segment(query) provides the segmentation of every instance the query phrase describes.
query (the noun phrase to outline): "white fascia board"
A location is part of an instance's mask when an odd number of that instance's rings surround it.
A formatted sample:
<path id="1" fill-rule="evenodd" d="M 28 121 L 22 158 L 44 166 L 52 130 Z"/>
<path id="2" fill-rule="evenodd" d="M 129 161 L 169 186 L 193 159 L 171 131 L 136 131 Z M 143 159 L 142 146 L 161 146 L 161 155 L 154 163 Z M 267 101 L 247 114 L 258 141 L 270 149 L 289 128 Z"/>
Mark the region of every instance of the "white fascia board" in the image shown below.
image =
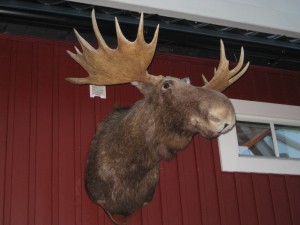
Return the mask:
<path id="1" fill-rule="evenodd" d="M 293 125 L 300 126 L 300 106 L 287 105 L 271 103 L 251 101 L 240 100 L 236 99 L 231 99 L 231 103 L 232 102 L 236 110 L 236 115 L 238 119 L 244 120 L 248 118 L 252 121 L 258 120 L 269 121 L 269 120 L 274 121 L 278 123 L 283 123 Z"/>
<path id="2" fill-rule="evenodd" d="M 134 11 L 141 12 L 158 14 L 164 16 L 214 24 L 261 32 L 288 36 L 291 37 L 300 38 L 300 28 L 299 24 L 300 18 L 300 1 L 294 0 L 208 0 L 152 0 L 82 0 L 73 0 L 71 1 L 90 4 Z"/>

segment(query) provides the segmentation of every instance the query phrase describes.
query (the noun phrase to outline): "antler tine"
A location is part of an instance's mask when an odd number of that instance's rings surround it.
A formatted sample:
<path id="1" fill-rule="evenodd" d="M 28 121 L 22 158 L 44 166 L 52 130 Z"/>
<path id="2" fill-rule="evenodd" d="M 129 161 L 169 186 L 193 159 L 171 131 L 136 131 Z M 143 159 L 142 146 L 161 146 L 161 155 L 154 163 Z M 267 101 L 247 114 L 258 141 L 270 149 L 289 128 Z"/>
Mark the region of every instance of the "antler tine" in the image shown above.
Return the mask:
<path id="1" fill-rule="evenodd" d="M 159 24 L 158 24 L 155 31 L 154 36 L 152 40 L 148 45 L 152 48 L 153 48 L 153 53 L 157 44 L 158 39 L 159 29 L 160 28 Z"/>
<path id="2" fill-rule="evenodd" d="M 247 62 L 247 63 L 243 69 L 237 74 L 230 79 L 229 82 L 231 84 L 232 84 L 236 81 L 243 75 L 244 75 L 244 74 L 247 70 L 250 64 L 250 62 Z"/>
<path id="3" fill-rule="evenodd" d="M 221 92 L 223 91 L 237 80 L 245 73 L 249 66 L 249 62 L 247 63 L 243 69 L 242 69 L 244 61 L 244 51 L 242 46 L 241 51 L 241 52 L 238 64 L 237 63 L 236 67 L 231 70 L 229 70 L 229 62 L 226 57 L 225 50 L 225 48 L 222 40 L 220 40 L 220 62 L 218 68 L 214 70 L 214 75 L 212 79 L 208 82 L 204 76 L 203 74 L 202 77 L 205 84 L 203 87 L 217 90 Z"/>
<path id="4" fill-rule="evenodd" d="M 89 73 L 88 77 L 82 78 L 67 78 L 68 81 L 77 84 L 109 85 L 127 83 L 135 81 L 153 83 L 161 79 L 159 77 L 148 74 L 147 69 L 152 60 L 157 42 L 159 25 L 150 44 L 146 43 L 143 36 L 143 13 L 141 16 L 136 40 L 133 43 L 126 39 L 122 32 L 117 17 L 115 20 L 116 31 L 117 35 L 118 47 L 114 49 L 109 48 L 103 38 L 98 28 L 94 9 L 91 16 L 92 18 L 93 29 L 99 45 L 98 49 L 94 49 L 87 41 L 82 38 L 75 29 L 75 34 L 82 49 L 82 53 L 75 47 L 76 54 L 68 51 L 69 55 L 85 69 Z"/>
<path id="5" fill-rule="evenodd" d="M 242 68 L 244 60 L 244 51 L 243 47 L 241 47 L 241 51 L 239 61 L 235 68 L 234 68 L 229 72 L 230 76 L 234 76 L 239 70 L 240 72 L 241 67 Z"/>
<path id="6" fill-rule="evenodd" d="M 127 40 L 123 33 L 122 33 L 117 17 L 115 17 L 115 25 L 117 38 L 118 44 L 118 48 L 127 47 L 125 46 L 131 43 L 131 42 Z"/>
<path id="7" fill-rule="evenodd" d="M 78 33 L 76 29 L 74 29 L 74 32 L 79 43 L 83 51 L 84 52 L 88 53 L 96 50 L 95 49 Z"/>
<path id="8" fill-rule="evenodd" d="M 66 52 L 78 63 L 86 70 L 88 70 L 88 64 L 86 64 L 85 56 L 84 56 L 85 54 L 90 56 L 91 54 L 89 53 L 96 51 L 85 39 L 83 39 L 77 31 L 78 30 L 74 29 L 74 32 L 78 41 L 81 46 L 83 52 L 80 52 L 76 46 L 75 49 L 75 50 L 77 54 L 75 54 L 69 51 Z M 66 80 L 74 84 L 89 84 L 90 82 L 89 76 L 84 78 L 66 78 Z"/>
<path id="9" fill-rule="evenodd" d="M 144 41 L 144 28 L 143 30 L 144 26 L 144 15 L 142 11 L 141 15 L 138 29 L 137 37 L 136 41 Z"/>
<path id="10" fill-rule="evenodd" d="M 220 43 L 220 62 L 217 70 L 225 68 L 228 68 L 229 66 L 229 62 L 227 58 L 226 57 L 225 49 L 224 44 L 221 38 Z M 216 73 L 216 68 L 214 72 Z"/>
<path id="11" fill-rule="evenodd" d="M 101 34 L 98 27 L 95 14 L 95 10 L 93 8 L 91 16 L 92 20 L 93 29 L 98 42 L 99 47 L 100 47 L 106 50 L 106 49 L 110 49 L 109 48 L 106 43 Z"/>
<path id="12" fill-rule="evenodd" d="M 204 75 L 202 73 L 202 78 L 205 84 L 209 83 L 208 82 L 208 81 Z"/>

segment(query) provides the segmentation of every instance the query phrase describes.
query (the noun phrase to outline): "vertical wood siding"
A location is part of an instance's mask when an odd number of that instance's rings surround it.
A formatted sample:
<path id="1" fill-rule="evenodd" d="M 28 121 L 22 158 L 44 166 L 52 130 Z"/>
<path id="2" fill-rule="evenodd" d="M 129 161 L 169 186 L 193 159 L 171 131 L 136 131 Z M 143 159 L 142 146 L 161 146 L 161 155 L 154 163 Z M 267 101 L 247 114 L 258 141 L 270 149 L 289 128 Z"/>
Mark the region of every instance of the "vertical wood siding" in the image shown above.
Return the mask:
<path id="1" fill-rule="evenodd" d="M 83 180 L 86 156 L 90 141 L 96 129 L 96 125 L 115 105 L 127 106 L 132 104 L 142 96 L 131 85 L 123 85 L 107 88 L 107 100 L 89 98 L 88 87 L 71 85 L 63 79 L 68 76 L 81 76 L 87 74 L 65 54 L 65 49 L 73 49 L 72 44 L 39 39 L 2 35 L 0 39 L 0 201 L 0 225 L 111 225 L 110 221 L 103 211 L 89 200 L 85 192 Z M 271 225 L 277 224 L 292 225 L 300 224 L 300 176 L 293 176 L 221 172 L 220 160 L 216 140 L 212 141 L 196 136 L 188 148 L 171 161 L 161 163 L 161 179 L 152 202 L 134 215 L 130 223 L 132 225 Z M 242 79 L 227 90 L 225 94 L 233 98 L 296 105 L 300 105 L 300 73 L 296 72 L 251 66 L 248 73 Z M 201 73 L 210 75 L 218 62 L 203 59 L 161 54 L 156 54 L 150 69 L 151 73 L 182 77 L 189 76 L 194 84 L 202 85 L 200 78 Z"/>

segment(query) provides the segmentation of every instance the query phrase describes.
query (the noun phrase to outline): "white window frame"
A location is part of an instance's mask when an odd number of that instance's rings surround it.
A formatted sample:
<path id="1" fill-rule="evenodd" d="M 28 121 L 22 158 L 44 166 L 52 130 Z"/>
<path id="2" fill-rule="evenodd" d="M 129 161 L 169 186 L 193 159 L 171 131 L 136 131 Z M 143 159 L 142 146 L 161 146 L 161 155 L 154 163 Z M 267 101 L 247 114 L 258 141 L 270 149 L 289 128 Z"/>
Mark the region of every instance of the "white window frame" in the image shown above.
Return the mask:
<path id="1" fill-rule="evenodd" d="M 300 175 L 300 159 L 280 158 L 273 157 L 239 156 L 239 151 L 236 128 L 234 127 L 231 131 L 224 135 L 221 135 L 218 139 L 219 148 L 222 171 L 233 172 L 249 172 L 260 173 L 285 174 Z M 285 105 L 259 102 L 231 99 L 236 112 L 236 117 L 238 121 L 258 122 L 265 123 L 273 123 L 300 127 L 300 107 L 298 106 Z"/>

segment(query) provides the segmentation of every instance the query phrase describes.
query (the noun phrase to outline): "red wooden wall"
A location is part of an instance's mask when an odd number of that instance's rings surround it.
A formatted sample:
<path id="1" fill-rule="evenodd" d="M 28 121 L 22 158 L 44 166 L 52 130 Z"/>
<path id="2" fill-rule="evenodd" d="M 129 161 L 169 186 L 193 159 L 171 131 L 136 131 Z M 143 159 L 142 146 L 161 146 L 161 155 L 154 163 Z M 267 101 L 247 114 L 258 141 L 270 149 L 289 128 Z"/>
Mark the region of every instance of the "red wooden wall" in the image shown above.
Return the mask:
<path id="1" fill-rule="evenodd" d="M 84 71 L 66 55 L 65 49 L 72 49 L 73 44 L 69 43 L 4 35 L 0 35 L 0 214 L 0 225 L 94 225 L 111 224 L 104 212 L 89 200 L 84 190 L 83 177 L 87 151 L 97 123 L 109 112 L 114 105 L 131 105 L 142 96 L 130 85 L 123 85 L 107 88 L 108 100 L 90 99 L 87 86 L 75 86 L 65 82 L 64 77 L 85 75 Z M 177 158 L 169 162 L 161 162 L 161 179 L 154 198 L 150 204 L 135 214 L 130 223 L 132 225 L 273 225 L 300 225 L 300 176 L 292 176 L 238 173 L 225 173 L 221 171 L 218 149 L 216 140 L 210 141 L 197 136 L 186 150 L 178 154 Z M 296 72 L 251 66 L 246 76 L 227 90 L 226 94 L 230 97 L 235 98 L 296 105 L 300 105 L 300 73 Z M 200 73 L 211 74 L 218 62 L 180 56 L 157 54 L 150 68 L 150 73 L 178 76 L 190 76 L 194 84 L 201 84 Z"/>

